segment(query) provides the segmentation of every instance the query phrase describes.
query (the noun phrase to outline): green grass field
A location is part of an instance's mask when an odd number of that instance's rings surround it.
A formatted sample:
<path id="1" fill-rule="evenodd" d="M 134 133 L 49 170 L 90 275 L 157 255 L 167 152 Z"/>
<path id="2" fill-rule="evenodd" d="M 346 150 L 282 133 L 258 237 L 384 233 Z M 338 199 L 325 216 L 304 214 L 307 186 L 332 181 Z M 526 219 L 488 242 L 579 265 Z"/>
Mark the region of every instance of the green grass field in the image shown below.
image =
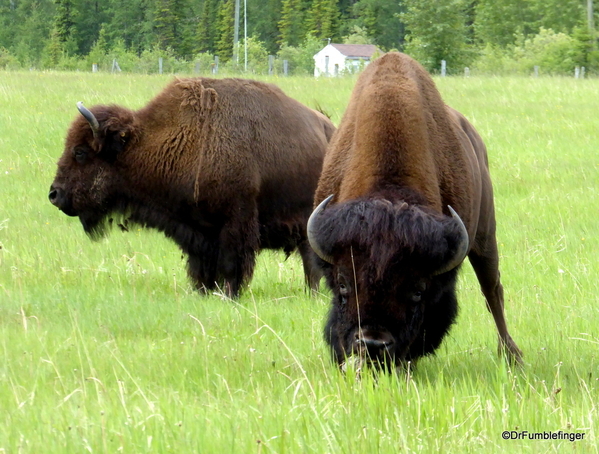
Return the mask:
<path id="1" fill-rule="evenodd" d="M 525 367 L 512 370 L 497 356 L 495 328 L 469 264 L 464 265 L 459 286 L 461 314 L 436 356 L 422 360 L 413 375 L 365 376 L 344 375 L 331 363 L 321 332 L 329 301 L 328 291 L 313 299 L 304 290 L 300 260 L 269 252 L 261 254 L 253 282 L 237 303 L 191 291 L 179 249 L 156 231 L 115 232 L 96 244 L 86 237 L 78 221 L 61 214 L 46 199 L 69 122 L 77 115 L 75 104 L 117 103 L 136 108 L 142 106 L 172 78 L 159 76 L 0 72 L 0 453 L 242 453 L 555 452 L 597 452 L 599 419 L 599 284 L 599 183 L 598 127 L 599 81 L 558 78 L 448 78 L 436 80 L 446 102 L 466 114 L 487 142 L 495 189 L 500 253 L 508 323 L 513 337 L 525 354 Z M 325 80 L 282 78 L 272 80 L 290 95 L 311 106 L 320 105 L 338 124 L 356 79 Z M 583 440 L 503 440 L 502 431 L 585 433 Z"/>

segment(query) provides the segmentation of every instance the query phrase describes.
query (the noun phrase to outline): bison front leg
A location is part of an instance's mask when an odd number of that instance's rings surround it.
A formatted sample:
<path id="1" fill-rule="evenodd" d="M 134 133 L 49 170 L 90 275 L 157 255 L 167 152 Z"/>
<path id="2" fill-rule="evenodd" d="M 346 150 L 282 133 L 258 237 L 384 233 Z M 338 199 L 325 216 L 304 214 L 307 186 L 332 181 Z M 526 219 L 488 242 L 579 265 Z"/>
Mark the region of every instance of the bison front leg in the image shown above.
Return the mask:
<path id="1" fill-rule="evenodd" d="M 223 226 L 219 238 L 219 252 L 216 267 L 217 281 L 223 282 L 225 294 L 231 298 L 237 298 L 240 293 L 242 286 L 250 280 L 254 272 L 256 254 L 259 249 L 259 228 L 257 210 L 248 217 L 239 217 L 231 220 Z"/>
<path id="2" fill-rule="evenodd" d="M 522 364 L 522 353 L 508 331 L 507 325 L 504 312 L 504 297 L 498 265 L 499 260 L 496 242 L 494 236 L 477 244 L 485 244 L 481 251 L 472 250 L 469 255 L 469 259 L 473 267 L 487 302 L 487 307 L 493 316 L 498 331 L 499 339 L 499 351 L 505 353 L 508 359 L 512 363 Z"/>
<path id="3" fill-rule="evenodd" d="M 219 253 L 218 238 L 213 235 L 202 235 L 197 233 L 189 246 L 183 250 L 188 254 L 187 272 L 190 279 L 195 288 L 199 291 L 206 294 L 210 291 L 214 290 L 217 286 L 216 266 Z"/>

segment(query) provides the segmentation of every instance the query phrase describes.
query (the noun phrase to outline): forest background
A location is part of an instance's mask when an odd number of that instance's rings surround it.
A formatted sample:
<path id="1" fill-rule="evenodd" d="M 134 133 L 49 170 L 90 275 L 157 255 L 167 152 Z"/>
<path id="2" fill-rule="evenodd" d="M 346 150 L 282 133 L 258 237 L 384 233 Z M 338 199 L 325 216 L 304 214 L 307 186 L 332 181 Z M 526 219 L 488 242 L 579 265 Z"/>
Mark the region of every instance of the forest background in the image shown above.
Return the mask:
<path id="1" fill-rule="evenodd" d="M 115 61 L 122 71 L 146 73 L 159 72 L 158 59 L 162 58 L 164 72 L 204 72 L 212 70 L 216 55 L 222 72 L 259 74 L 268 72 L 268 55 L 275 56 L 275 71 L 280 72 L 286 59 L 290 74 L 311 74 L 313 70 L 313 55 L 328 43 L 375 44 L 381 51 L 400 50 L 413 56 L 433 72 L 439 71 L 441 59 L 447 61 L 448 73 L 462 73 L 466 67 L 479 74 L 530 74 L 537 65 L 542 74 L 574 74 L 574 67 L 585 67 L 587 74 L 599 74 L 599 49 L 594 25 L 596 13 L 589 14 L 589 0 L 385 0 L 241 0 L 239 46 L 234 46 L 235 0 L 56 0 L 0 0 L 0 69 L 25 69 L 90 70 L 95 63 L 103 71 L 115 70 Z"/>

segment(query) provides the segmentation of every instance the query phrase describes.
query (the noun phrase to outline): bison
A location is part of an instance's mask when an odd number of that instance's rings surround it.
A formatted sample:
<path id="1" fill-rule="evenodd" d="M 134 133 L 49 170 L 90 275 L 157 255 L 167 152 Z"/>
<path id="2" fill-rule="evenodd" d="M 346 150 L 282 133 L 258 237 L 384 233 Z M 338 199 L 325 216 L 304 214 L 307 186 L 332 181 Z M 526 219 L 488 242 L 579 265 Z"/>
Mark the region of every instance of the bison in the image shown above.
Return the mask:
<path id="1" fill-rule="evenodd" d="M 306 223 L 313 208 L 313 197 L 321 170 L 325 150 L 335 128 L 327 117 L 287 96 L 275 85 L 242 79 L 187 78 L 175 80 L 144 107 L 136 111 L 114 105 L 99 105 L 88 109 L 78 102 L 80 114 L 70 126 L 56 176 L 49 193 L 50 202 L 69 216 L 78 216 L 86 233 L 93 238 L 101 237 L 113 222 L 123 226 L 127 222 L 159 230 L 176 242 L 187 256 L 187 274 L 198 289 L 211 290 L 219 287 L 234 298 L 253 275 L 256 253 L 263 248 L 282 249 L 288 254 L 297 249 L 302 256 L 307 284 L 315 289 L 321 274 L 314 265 L 306 235 Z"/>
<path id="2" fill-rule="evenodd" d="M 407 55 L 395 52 L 384 55 L 368 66 L 358 79 L 341 122 L 329 145 L 315 197 L 315 209 L 308 222 L 308 240 L 318 256 L 333 297 L 324 334 L 337 363 L 344 366 L 347 359 L 386 370 L 409 364 L 435 351 L 453 323 L 458 309 L 455 286 L 460 263 L 468 255 L 499 333 L 500 348 L 514 361 L 520 361 L 521 353 L 508 332 L 504 315 L 503 289 L 500 281 L 493 196 L 485 145 L 473 126 L 459 112 L 445 105 L 431 78 L 421 65 Z"/>

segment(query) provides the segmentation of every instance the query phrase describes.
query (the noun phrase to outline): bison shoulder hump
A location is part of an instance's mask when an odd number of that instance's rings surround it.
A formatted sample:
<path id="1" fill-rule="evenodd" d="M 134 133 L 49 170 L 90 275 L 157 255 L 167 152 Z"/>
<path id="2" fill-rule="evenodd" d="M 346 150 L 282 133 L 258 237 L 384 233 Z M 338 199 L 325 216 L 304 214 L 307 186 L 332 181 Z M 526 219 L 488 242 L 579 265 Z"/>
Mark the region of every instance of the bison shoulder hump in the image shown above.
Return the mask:
<path id="1" fill-rule="evenodd" d="M 202 83 L 202 79 L 183 79 L 178 82 L 178 86 L 182 89 L 182 99 L 181 106 L 184 107 L 188 106 L 199 112 L 207 113 L 216 107 L 218 99 L 218 93 L 212 88 L 205 88 Z"/>

